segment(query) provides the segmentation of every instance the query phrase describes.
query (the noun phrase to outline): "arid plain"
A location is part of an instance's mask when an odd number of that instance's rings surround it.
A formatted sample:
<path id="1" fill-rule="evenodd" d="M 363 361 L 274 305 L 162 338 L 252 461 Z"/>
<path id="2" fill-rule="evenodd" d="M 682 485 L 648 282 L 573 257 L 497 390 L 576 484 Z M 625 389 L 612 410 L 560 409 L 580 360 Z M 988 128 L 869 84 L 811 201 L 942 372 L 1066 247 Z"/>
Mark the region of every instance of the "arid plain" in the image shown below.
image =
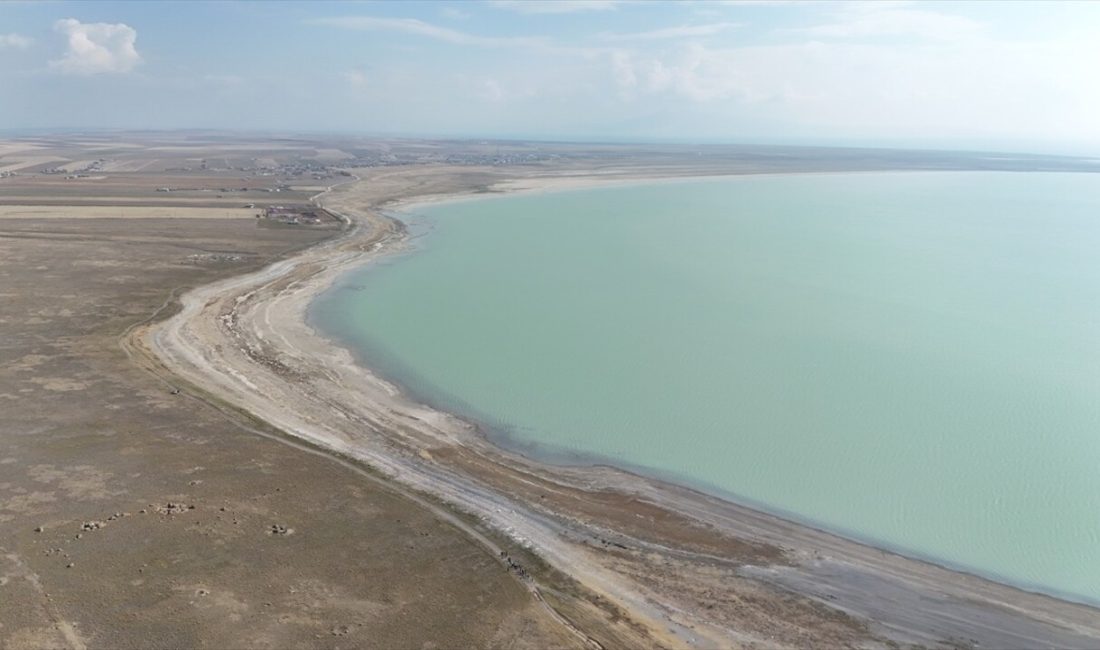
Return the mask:
<path id="1" fill-rule="evenodd" d="M 250 138 L 194 133 L 24 137 L 0 143 L 0 437 L 0 646 L 5 647 L 894 647 L 1097 647 L 1100 615 L 1095 609 L 1025 592 L 901 557 L 693 492 L 609 468 L 558 468 L 493 447 L 470 425 L 404 402 L 293 318 L 340 271 L 404 246 L 404 229 L 381 211 L 395 203 L 441 196 L 672 176 L 893 169 L 1095 169 L 1090 161 L 1048 157 L 1001 159 L 978 155 L 767 148 L 682 148 L 441 142 L 295 137 Z M 287 335 L 293 346 L 271 348 L 272 334 Z"/>

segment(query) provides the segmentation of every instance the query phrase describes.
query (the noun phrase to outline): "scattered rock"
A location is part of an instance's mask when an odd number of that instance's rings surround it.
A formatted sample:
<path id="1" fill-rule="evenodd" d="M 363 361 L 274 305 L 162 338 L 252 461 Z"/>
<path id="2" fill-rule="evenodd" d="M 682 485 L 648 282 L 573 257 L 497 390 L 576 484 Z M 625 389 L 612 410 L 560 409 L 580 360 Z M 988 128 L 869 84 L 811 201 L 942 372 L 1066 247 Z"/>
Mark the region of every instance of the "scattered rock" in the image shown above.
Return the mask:
<path id="1" fill-rule="evenodd" d="M 527 579 L 529 575 L 526 569 L 519 563 L 513 560 L 505 551 L 500 551 L 500 557 L 505 560 L 505 562 L 510 570 L 514 572 L 518 576 L 523 579 Z"/>
<path id="2" fill-rule="evenodd" d="M 288 535 L 293 533 L 293 529 L 287 527 L 280 524 L 272 524 L 269 530 L 269 534 L 278 535 Z"/>
<path id="3" fill-rule="evenodd" d="M 34 528 L 34 532 L 39 533 L 43 532 L 43 528 L 42 526 L 38 526 Z"/>
<path id="4" fill-rule="evenodd" d="M 599 538 L 599 542 L 606 548 L 611 547 L 620 549 L 624 550 L 628 550 L 627 546 L 620 543 L 608 540 L 603 538 Z"/>
<path id="5" fill-rule="evenodd" d="M 87 521 L 82 524 L 81 529 L 83 531 L 90 531 L 99 529 L 104 527 L 106 524 L 105 522 L 97 521 Z"/>
<path id="6" fill-rule="evenodd" d="M 195 505 L 184 504 L 171 502 L 167 502 L 164 506 L 156 506 L 156 511 L 161 514 L 172 515 L 181 513 L 195 509 Z"/>
<path id="7" fill-rule="evenodd" d="M 69 562 L 71 563 L 66 564 L 66 568 L 72 568 L 74 567 L 74 563 Z"/>
<path id="8" fill-rule="evenodd" d="M 242 259 L 242 255 L 238 254 L 214 253 L 205 253 L 201 254 L 195 254 L 189 255 L 186 259 L 187 263 L 196 264 L 204 262 L 235 262 Z M 180 389 L 176 389 L 172 394 L 178 394 Z"/>

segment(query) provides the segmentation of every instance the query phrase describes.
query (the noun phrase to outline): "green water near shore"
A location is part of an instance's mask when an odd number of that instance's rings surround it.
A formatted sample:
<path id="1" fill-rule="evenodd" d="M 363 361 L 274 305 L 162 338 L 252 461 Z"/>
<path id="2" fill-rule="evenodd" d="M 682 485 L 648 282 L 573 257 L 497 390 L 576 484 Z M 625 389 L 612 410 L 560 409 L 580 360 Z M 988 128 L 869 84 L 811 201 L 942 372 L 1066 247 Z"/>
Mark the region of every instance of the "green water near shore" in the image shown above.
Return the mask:
<path id="1" fill-rule="evenodd" d="M 405 217 L 419 236 L 417 250 L 354 272 L 314 305 L 313 321 L 421 399 L 482 421 L 506 444 L 559 459 L 574 453 L 642 469 L 902 551 L 1018 584 L 1080 599 L 1100 600 L 1100 176 L 1045 173 L 882 173 L 741 177 L 498 197 L 421 207 Z"/>

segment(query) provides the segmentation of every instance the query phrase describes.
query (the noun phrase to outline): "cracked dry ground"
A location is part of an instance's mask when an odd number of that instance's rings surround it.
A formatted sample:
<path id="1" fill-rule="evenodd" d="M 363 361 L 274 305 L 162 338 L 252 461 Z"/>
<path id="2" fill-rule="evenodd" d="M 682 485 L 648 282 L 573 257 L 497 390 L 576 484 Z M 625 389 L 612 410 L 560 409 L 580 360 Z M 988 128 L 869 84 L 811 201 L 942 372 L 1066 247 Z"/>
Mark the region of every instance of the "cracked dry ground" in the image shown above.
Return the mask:
<path id="1" fill-rule="evenodd" d="M 254 220 L 0 219 L 0 648 L 255 647 L 574 647 L 578 643 L 492 555 L 419 505 L 332 462 L 249 433 L 211 407 L 158 380 L 127 359 L 118 341 L 128 327 L 154 314 L 172 292 L 239 272 L 327 233 L 258 227 Z"/>

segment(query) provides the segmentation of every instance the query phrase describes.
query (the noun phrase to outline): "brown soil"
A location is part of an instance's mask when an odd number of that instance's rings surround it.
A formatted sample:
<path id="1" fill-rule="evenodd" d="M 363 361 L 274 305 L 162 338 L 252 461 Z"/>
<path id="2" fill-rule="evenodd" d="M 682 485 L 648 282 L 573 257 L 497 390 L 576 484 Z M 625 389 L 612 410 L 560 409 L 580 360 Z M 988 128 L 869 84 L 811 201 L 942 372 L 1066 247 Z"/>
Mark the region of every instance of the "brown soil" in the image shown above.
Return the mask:
<path id="1" fill-rule="evenodd" d="M 580 640 L 558 623 L 497 557 L 422 506 L 342 466 L 248 432 L 203 403 L 177 393 L 129 362 L 118 344 L 129 325 L 160 314 L 179 290 L 250 268 L 316 239 L 322 233 L 258 228 L 254 220 L 37 220 L 0 221 L 0 582 L 0 648 L 295 647 L 576 647 Z"/>

